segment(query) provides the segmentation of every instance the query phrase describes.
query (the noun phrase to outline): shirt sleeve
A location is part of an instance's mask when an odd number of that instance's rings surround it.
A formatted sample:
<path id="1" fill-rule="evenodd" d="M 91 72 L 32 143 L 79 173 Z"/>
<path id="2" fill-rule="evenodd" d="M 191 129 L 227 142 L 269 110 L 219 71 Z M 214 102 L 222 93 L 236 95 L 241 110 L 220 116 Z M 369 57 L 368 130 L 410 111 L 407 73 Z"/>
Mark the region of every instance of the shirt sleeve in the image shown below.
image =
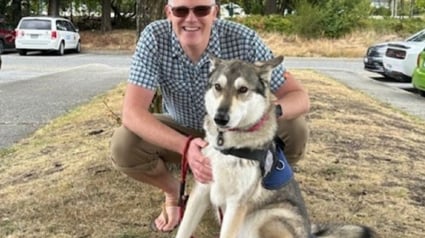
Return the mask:
<path id="1" fill-rule="evenodd" d="M 151 29 L 148 25 L 141 34 L 137 44 L 135 52 L 133 55 L 128 81 L 128 82 L 145 88 L 151 90 L 156 90 L 158 86 L 159 66 L 159 59 L 157 54 L 158 50 L 158 46 L 156 37 Z"/>

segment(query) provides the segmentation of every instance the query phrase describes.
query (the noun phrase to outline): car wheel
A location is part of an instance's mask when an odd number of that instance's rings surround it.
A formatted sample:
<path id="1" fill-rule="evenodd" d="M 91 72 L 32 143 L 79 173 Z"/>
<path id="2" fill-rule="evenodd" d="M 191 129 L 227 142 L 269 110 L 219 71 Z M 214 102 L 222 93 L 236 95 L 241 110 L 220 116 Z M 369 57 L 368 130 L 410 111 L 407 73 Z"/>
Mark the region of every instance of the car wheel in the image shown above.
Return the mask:
<path id="1" fill-rule="evenodd" d="M 0 42 L 0 54 L 2 54 L 4 50 L 5 46 L 3 41 L 1 39 Z"/>
<path id="2" fill-rule="evenodd" d="M 62 41 L 59 46 L 59 48 L 57 52 L 57 54 L 61 56 L 64 55 L 65 51 L 64 44 Z"/>
<path id="3" fill-rule="evenodd" d="M 26 50 L 18 50 L 19 55 L 24 56 L 28 53 L 27 52 Z"/>
<path id="4" fill-rule="evenodd" d="M 81 45 L 80 41 L 79 41 L 75 49 L 76 54 L 77 53 L 80 53 L 81 51 Z"/>

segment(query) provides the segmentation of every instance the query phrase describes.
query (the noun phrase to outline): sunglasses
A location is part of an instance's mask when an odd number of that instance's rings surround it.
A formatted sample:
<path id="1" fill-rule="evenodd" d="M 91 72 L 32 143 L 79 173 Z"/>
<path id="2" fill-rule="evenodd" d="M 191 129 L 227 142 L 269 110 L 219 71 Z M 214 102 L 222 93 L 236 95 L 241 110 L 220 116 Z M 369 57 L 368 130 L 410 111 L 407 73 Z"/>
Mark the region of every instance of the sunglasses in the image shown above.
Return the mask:
<path id="1" fill-rule="evenodd" d="M 174 16 L 176 17 L 183 18 L 188 16 L 191 10 L 196 17 L 204 17 L 210 14 L 212 7 L 216 5 L 214 4 L 212 5 L 205 5 L 197 6 L 190 8 L 185 6 L 171 7 L 171 10 Z"/>

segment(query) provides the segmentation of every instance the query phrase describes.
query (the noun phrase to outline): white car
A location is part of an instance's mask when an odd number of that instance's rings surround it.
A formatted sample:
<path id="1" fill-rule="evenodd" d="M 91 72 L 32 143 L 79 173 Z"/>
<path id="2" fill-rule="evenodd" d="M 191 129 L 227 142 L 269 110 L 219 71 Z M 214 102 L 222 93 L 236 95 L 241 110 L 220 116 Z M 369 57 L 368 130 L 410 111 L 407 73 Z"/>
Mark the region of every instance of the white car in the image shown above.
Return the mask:
<path id="1" fill-rule="evenodd" d="M 72 50 L 78 53 L 81 51 L 81 47 L 80 36 L 77 29 L 74 26 L 71 21 L 64 18 L 56 17 L 23 17 L 18 24 L 16 31 L 15 45 L 17 50 L 20 55 L 26 55 L 28 51 L 55 51 L 59 55 L 63 55 L 66 50 Z"/>
<path id="2" fill-rule="evenodd" d="M 221 4 L 220 7 L 220 18 L 225 19 L 225 18 L 234 17 L 243 17 L 246 15 L 244 9 L 240 6 L 237 4 L 230 2 L 231 3 Z"/>
<path id="3" fill-rule="evenodd" d="M 365 70 L 372 72 L 378 73 L 385 76 L 385 73 L 383 65 L 383 58 L 386 52 L 388 44 L 393 43 L 391 42 L 383 42 L 381 43 L 374 44 L 370 46 L 369 46 L 363 59 L 364 67 Z M 425 29 L 415 33 L 404 40 L 405 41 L 410 42 L 414 42 L 422 40 L 425 40 L 423 36 L 425 32 Z"/>
<path id="4" fill-rule="evenodd" d="M 418 55 L 425 47 L 425 31 L 420 31 L 413 41 L 399 42 L 392 42 L 387 45 L 387 49 L 383 58 L 384 75 L 388 77 L 399 81 L 406 82 L 410 82 L 412 78 L 414 70 L 416 66 Z"/>

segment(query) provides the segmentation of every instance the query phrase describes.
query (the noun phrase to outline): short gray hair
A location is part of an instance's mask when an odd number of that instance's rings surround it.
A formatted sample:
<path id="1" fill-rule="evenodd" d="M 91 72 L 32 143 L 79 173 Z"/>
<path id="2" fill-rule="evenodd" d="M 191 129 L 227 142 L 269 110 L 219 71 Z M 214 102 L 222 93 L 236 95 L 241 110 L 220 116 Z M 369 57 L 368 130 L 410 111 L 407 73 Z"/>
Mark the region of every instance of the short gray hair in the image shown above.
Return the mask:
<path id="1" fill-rule="evenodd" d="M 172 4 L 173 0 L 168 0 L 168 3 L 169 5 Z M 211 4 L 216 4 L 216 1 L 215 0 L 211 0 Z"/>

